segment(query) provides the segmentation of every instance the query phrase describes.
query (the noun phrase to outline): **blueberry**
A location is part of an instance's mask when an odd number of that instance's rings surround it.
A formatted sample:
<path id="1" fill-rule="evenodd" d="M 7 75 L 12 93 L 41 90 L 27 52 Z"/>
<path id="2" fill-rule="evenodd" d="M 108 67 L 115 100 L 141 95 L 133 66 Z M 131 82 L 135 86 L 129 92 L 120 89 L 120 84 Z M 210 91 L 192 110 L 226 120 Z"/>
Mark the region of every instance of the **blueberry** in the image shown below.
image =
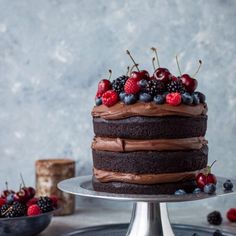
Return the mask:
<path id="1" fill-rule="evenodd" d="M 176 195 L 185 195 L 186 194 L 185 190 L 181 189 L 180 189 L 176 191 L 175 194 Z"/>
<path id="2" fill-rule="evenodd" d="M 126 94 L 124 98 L 124 103 L 127 105 L 133 104 L 137 101 L 137 97 L 135 95 L 131 94 Z"/>
<path id="3" fill-rule="evenodd" d="M 228 180 L 223 184 L 223 188 L 224 187 L 226 191 L 231 191 L 233 188 L 233 183 L 229 180 Z"/>
<path id="4" fill-rule="evenodd" d="M 206 96 L 202 93 L 198 91 L 196 91 L 195 94 L 197 94 L 200 101 L 200 103 L 205 103 L 206 99 Z"/>
<path id="5" fill-rule="evenodd" d="M 188 93 L 183 93 L 182 96 L 182 102 L 185 104 L 189 105 L 193 103 L 193 97 Z"/>
<path id="6" fill-rule="evenodd" d="M 9 194 L 6 199 L 6 201 L 8 204 L 12 204 L 14 201 L 14 194 Z"/>
<path id="7" fill-rule="evenodd" d="M 198 105 L 200 102 L 200 100 L 197 94 L 195 93 L 193 93 L 192 96 L 193 100 L 193 104 L 196 105 Z"/>
<path id="8" fill-rule="evenodd" d="M 213 236 L 223 236 L 222 232 L 221 231 L 217 229 L 213 234 Z"/>
<path id="9" fill-rule="evenodd" d="M 195 194 L 201 193 L 202 192 L 200 188 L 195 188 L 193 192 Z"/>
<path id="10" fill-rule="evenodd" d="M 119 94 L 120 101 L 122 101 L 123 103 L 124 99 L 125 95 L 126 97 L 126 93 L 124 91 Z"/>
<path id="11" fill-rule="evenodd" d="M 165 95 L 156 95 L 154 98 L 154 102 L 157 104 L 164 104 L 165 102 Z"/>
<path id="12" fill-rule="evenodd" d="M 139 81 L 138 84 L 139 84 L 141 88 L 145 88 L 147 84 L 147 80 L 143 79 Z"/>
<path id="13" fill-rule="evenodd" d="M 199 236 L 199 234 L 195 233 L 191 236 Z"/>
<path id="14" fill-rule="evenodd" d="M 97 97 L 95 100 L 96 107 L 97 106 L 102 105 L 102 101 L 101 97 Z"/>
<path id="15" fill-rule="evenodd" d="M 216 185 L 212 184 L 208 184 L 204 186 L 204 192 L 208 194 L 214 194 L 216 190 Z"/>
<path id="16" fill-rule="evenodd" d="M 152 96 L 150 94 L 146 93 L 140 93 L 139 98 L 140 101 L 144 102 L 148 102 L 152 101 Z"/>

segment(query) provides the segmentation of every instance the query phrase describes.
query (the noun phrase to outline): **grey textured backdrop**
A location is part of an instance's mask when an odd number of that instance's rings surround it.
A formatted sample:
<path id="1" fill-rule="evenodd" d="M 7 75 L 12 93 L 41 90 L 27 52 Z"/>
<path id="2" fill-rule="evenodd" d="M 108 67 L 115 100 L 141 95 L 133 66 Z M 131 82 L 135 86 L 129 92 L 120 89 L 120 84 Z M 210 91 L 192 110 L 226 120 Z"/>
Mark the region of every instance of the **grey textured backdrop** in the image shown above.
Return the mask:
<path id="1" fill-rule="evenodd" d="M 112 68 L 114 72 L 114 78 L 126 72 L 126 66 L 131 62 L 125 53 L 125 49 L 130 49 L 137 61 L 145 68 L 152 72 L 150 46 L 158 46 L 160 60 L 163 67 L 169 67 L 173 73 L 177 73 L 174 56 L 179 53 L 182 70 L 190 73 L 194 72 L 199 58 L 203 60 L 203 67 L 198 76 L 200 90 L 206 94 L 209 107 L 208 137 L 210 150 L 210 163 L 217 158 L 218 162 L 213 169 L 216 174 L 236 178 L 235 166 L 236 162 L 235 154 L 236 150 L 235 140 L 236 136 L 236 88 L 235 84 L 236 52 L 235 46 L 236 38 L 236 1 L 231 0 L 165 1 L 148 0 L 124 1 L 86 0 L 82 1 L 43 0 L 39 1 L 15 0 L 0 0 L 0 161 L 0 190 L 5 180 L 9 181 L 10 186 L 16 188 L 19 183 L 19 172 L 23 173 L 28 184 L 34 184 L 34 163 L 38 158 L 51 157 L 70 157 L 77 160 L 77 174 L 81 175 L 91 173 L 91 160 L 90 143 L 93 136 L 90 112 L 94 102 L 94 97 L 98 81 L 107 74 L 107 69 Z"/>

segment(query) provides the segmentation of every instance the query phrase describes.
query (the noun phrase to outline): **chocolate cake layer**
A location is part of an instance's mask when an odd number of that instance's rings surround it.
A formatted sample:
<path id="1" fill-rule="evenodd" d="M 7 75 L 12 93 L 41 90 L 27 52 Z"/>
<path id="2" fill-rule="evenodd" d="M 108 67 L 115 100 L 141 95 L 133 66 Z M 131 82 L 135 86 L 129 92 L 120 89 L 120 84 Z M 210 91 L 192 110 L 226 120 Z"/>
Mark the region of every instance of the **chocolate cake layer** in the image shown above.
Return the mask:
<path id="1" fill-rule="evenodd" d="M 93 122 L 94 132 L 96 136 L 105 137 L 113 137 L 137 139 L 151 139 L 168 138 L 172 139 L 177 138 L 200 137 L 200 136 L 204 137 L 207 127 L 207 115 L 200 115 L 202 116 L 188 117 L 173 116 L 157 117 L 139 117 L 141 116 L 127 118 L 118 120 L 106 120 L 102 118 L 93 118 Z"/>
<path id="2" fill-rule="evenodd" d="M 191 193 L 197 187 L 196 184 L 195 180 L 190 180 L 182 182 L 172 183 L 161 184 L 147 185 L 132 184 L 126 183 L 117 182 L 101 183 L 100 183 L 94 176 L 92 181 L 94 190 L 97 191 L 114 193 L 123 194 L 174 194 L 176 190 L 180 189 L 184 189 L 187 193 Z"/>
<path id="3" fill-rule="evenodd" d="M 151 174 L 181 172 L 199 170 L 204 168 L 207 166 L 208 156 L 208 146 L 204 144 L 201 149 L 197 150 L 177 151 L 152 151 L 126 152 L 123 153 L 119 152 L 115 152 L 99 151 L 93 150 L 93 164 L 96 169 L 118 172 L 142 174 L 146 174 L 153 173 Z"/>

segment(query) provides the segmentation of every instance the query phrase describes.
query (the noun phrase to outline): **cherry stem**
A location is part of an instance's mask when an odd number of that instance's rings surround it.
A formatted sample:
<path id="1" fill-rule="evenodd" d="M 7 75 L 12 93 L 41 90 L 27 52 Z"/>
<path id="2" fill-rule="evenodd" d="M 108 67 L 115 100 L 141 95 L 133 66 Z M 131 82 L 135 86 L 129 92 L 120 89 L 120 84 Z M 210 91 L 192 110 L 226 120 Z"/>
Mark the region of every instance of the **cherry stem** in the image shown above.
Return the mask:
<path id="1" fill-rule="evenodd" d="M 127 70 L 126 76 L 130 75 L 129 74 L 130 68 L 128 65 Z"/>
<path id="2" fill-rule="evenodd" d="M 112 70 L 111 69 L 107 70 L 109 71 L 109 75 L 108 80 L 110 81 L 112 74 Z"/>
<path id="3" fill-rule="evenodd" d="M 133 58 L 130 53 L 129 50 L 126 50 L 126 52 L 130 57 L 138 71 L 139 73 L 140 71 L 138 67 L 138 65 Z"/>
<path id="4" fill-rule="evenodd" d="M 21 172 L 20 174 L 21 180 L 24 187 L 26 187 L 22 174 Z"/>
<path id="5" fill-rule="evenodd" d="M 178 56 L 176 54 L 176 60 L 177 66 L 181 77 L 182 73 L 180 69 L 179 61 L 178 60 Z"/>
<path id="6" fill-rule="evenodd" d="M 200 59 L 199 61 L 199 65 L 196 72 L 195 73 L 192 77 L 194 78 L 198 73 L 202 65 L 202 61 Z"/>
<path id="7" fill-rule="evenodd" d="M 158 66 L 158 68 L 160 68 L 160 64 L 158 54 L 157 53 L 157 49 L 154 47 L 151 48 L 151 49 L 155 54 Z"/>
<path id="8" fill-rule="evenodd" d="M 19 193 L 21 190 L 22 184 L 20 184 L 19 189 Z"/>
<path id="9" fill-rule="evenodd" d="M 152 58 L 152 64 L 155 72 L 155 69 L 156 71 L 155 65 L 154 61 L 155 63 L 155 57 Z"/>
<path id="10" fill-rule="evenodd" d="M 136 67 L 140 64 L 136 64 L 132 66 L 130 70 L 130 76 L 132 72 L 135 66 Z"/>
<path id="11" fill-rule="evenodd" d="M 5 184 L 7 192 L 8 190 L 8 182 L 6 180 Z"/>
<path id="12" fill-rule="evenodd" d="M 216 159 L 210 166 L 211 169 L 212 167 L 217 161 Z"/>

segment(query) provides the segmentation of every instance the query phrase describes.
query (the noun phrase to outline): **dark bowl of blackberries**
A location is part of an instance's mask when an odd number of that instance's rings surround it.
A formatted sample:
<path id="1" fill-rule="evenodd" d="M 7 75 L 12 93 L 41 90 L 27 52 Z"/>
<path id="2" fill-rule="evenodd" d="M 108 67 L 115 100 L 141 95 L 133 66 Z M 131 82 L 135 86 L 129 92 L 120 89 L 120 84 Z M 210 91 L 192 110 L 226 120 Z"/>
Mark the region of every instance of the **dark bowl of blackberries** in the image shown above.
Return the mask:
<path id="1" fill-rule="evenodd" d="M 50 207 L 49 206 L 44 204 L 45 199 L 41 199 L 41 205 L 43 202 L 42 210 L 40 214 L 34 215 L 32 214 L 31 216 L 27 215 L 27 206 L 18 202 L 14 202 L 12 205 L 6 204 L 1 207 L 0 214 L 0 235 L 3 236 L 33 236 L 38 234 L 47 228 L 47 227 L 50 223 L 54 212 L 54 208 Z"/>

